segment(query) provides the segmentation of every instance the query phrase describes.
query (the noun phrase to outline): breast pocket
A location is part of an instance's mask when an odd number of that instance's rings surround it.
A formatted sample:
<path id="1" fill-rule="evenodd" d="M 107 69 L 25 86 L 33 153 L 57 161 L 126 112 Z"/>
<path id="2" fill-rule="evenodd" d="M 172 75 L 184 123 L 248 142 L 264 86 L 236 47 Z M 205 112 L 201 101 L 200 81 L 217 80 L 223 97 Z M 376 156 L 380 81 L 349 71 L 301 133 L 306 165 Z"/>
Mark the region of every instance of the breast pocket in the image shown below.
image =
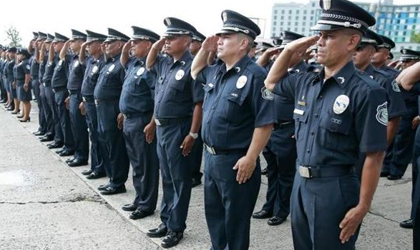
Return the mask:
<path id="1" fill-rule="evenodd" d="M 242 117 L 246 116 L 246 112 L 248 112 L 244 109 L 244 105 L 245 97 L 247 97 L 238 93 L 233 92 L 228 94 L 226 97 L 228 101 L 228 105 L 227 109 L 226 118 L 229 122 L 233 123 L 236 122 L 240 122 Z M 250 111 L 251 110 L 247 111 L 250 112 Z"/>
<path id="2" fill-rule="evenodd" d="M 209 86 L 209 84 L 206 84 L 203 88 L 204 92 L 205 92 L 203 104 L 203 111 L 206 111 L 207 110 L 209 105 L 210 105 L 209 102 L 210 95 L 213 93 L 214 88 L 213 86 Z"/>
<path id="3" fill-rule="evenodd" d="M 166 91 L 167 91 L 167 96 L 169 101 L 176 103 L 181 103 L 184 101 L 185 93 L 185 89 L 187 82 L 187 80 L 182 80 L 178 81 L 170 82 Z"/>
<path id="4" fill-rule="evenodd" d="M 293 117 L 295 121 L 295 137 L 296 141 L 299 141 L 303 139 L 303 137 L 301 136 L 299 136 L 299 131 L 305 128 L 303 127 L 306 126 L 308 118 L 308 114 L 307 110 L 300 108 L 295 108 L 294 110 Z"/>
<path id="5" fill-rule="evenodd" d="M 320 124 L 320 134 L 319 138 L 322 146 L 329 148 L 335 149 L 339 148 L 342 150 L 350 149 L 355 142 L 349 142 L 348 135 L 350 134 L 353 121 L 351 113 L 348 109 L 344 113 L 340 114 L 336 114 L 331 111 L 326 113 L 322 118 Z"/>

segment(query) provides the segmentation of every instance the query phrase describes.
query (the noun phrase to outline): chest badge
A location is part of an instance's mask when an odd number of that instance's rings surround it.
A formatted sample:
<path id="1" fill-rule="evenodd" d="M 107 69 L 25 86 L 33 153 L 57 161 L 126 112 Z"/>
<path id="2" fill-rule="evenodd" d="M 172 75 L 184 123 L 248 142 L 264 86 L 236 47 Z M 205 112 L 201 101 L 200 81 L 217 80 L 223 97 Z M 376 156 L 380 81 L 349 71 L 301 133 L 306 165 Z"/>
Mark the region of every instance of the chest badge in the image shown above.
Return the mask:
<path id="1" fill-rule="evenodd" d="M 182 79 L 185 73 L 181 68 L 180 70 L 178 70 L 175 76 L 175 79 L 179 81 L 180 80 Z"/>
<path id="2" fill-rule="evenodd" d="M 76 60 L 73 65 L 73 68 L 75 68 L 79 65 L 79 61 L 77 60 Z"/>
<path id="3" fill-rule="evenodd" d="M 63 60 L 59 60 L 58 65 L 59 66 L 61 66 L 63 62 Z"/>
<path id="4" fill-rule="evenodd" d="M 92 69 L 92 73 L 94 74 L 99 71 L 97 70 L 99 69 L 98 66 L 95 65 Z"/>
<path id="5" fill-rule="evenodd" d="M 247 76 L 243 75 L 239 77 L 237 81 L 236 86 L 237 89 L 241 89 L 246 85 L 247 81 Z"/>
<path id="6" fill-rule="evenodd" d="M 335 114 L 341 114 L 348 108 L 349 104 L 349 97 L 345 95 L 339 95 L 334 102 L 333 106 L 333 110 Z"/>
<path id="7" fill-rule="evenodd" d="M 112 64 L 108 69 L 108 73 L 112 72 L 115 67 L 115 64 Z"/>
<path id="8" fill-rule="evenodd" d="M 146 68 L 143 67 L 139 68 L 139 69 L 136 74 L 138 75 L 136 76 L 140 76 L 144 73 L 145 69 Z"/>
<path id="9" fill-rule="evenodd" d="M 345 78 L 343 77 L 337 77 L 337 79 L 341 85 L 342 84 L 345 82 Z"/>

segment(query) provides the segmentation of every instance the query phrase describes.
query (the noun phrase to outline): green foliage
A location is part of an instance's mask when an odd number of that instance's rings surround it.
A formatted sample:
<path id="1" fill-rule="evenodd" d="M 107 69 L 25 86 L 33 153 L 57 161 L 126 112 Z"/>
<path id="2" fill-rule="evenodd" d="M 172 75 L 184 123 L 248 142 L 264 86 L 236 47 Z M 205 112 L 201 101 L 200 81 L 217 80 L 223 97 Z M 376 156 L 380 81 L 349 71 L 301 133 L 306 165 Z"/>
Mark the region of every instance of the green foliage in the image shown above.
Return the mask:
<path id="1" fill-rule="evenodd" d="M 22 39 L 23 38 L 21 38 L 18 30 L 16 30 L 16 28 L 12 26 L 11 26 L 5 30 L 6 36 L 6 41 L 7 41 L 9 46 L 14 47 L 21 47 L 20 41 L 21 43 Z"/>

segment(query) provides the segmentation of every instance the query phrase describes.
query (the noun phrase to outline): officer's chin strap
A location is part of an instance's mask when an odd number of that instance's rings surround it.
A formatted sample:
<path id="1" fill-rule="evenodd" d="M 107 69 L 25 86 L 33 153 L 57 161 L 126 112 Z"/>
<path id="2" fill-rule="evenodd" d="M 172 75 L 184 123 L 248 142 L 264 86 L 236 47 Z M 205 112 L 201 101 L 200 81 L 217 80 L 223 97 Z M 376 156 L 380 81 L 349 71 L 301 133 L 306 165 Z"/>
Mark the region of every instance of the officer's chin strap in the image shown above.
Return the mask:
<path id="1" fill-rule="evenodd" d="M 355 23 L 353 24 L 349 22 L 340 22 L 334 21 L 322 20 L 321 22 L 321 20 L 317 22 L 320 24 L 325 24 L 341 26 L 346 27 L 350 27 L 360 29 L 362 25 L 359 23 Z"/>

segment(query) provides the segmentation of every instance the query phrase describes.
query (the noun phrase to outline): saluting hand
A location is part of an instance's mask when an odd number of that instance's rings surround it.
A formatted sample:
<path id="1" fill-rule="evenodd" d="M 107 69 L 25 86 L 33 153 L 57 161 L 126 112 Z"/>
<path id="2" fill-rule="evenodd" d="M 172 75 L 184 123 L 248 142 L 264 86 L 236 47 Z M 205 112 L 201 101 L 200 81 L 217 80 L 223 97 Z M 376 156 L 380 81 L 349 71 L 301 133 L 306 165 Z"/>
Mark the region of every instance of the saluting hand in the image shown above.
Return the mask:
<path id="1" fill-rule="evenodd" d="M 303 37 L 299 39 L 293 41 L 286 45 L 285 50 L 287 49 L 288 50 L 297 53 L 301 52 L 305 53 L 309 47 L 310 47 L 315 44 L 319 39 L 320 38 L 319 35 L 316 35 L 308 37 Z"/>
<path id="2" fill-rule="evenodd" d="M 341 230 L 339 238 L 343 244 L 349 240 L 351 236 L 353 236 L 361 223 L 366 214 L 368 210 L 364 209 L 360 206 L 358 205 L 347 212 L 344 218 L 340 223 L 339 226 Z"/>
<path id="3" fill-rule="evenodd" d="M 166 38 L 161 38 L 161 39 L 154 43 L 152 47 L 153 48 L 160 52 L 162 49 L 166 41 Z"/>
<path id="4" fill-rule="evenodd" d="M 237 172 L 236 179 L 239 184 L 245 183 L 252 175 L 255 169 L 256 165 L 256 161 L 255 159 L 251 159 L 251 157 L 243 156 L 243 157 L 239 159 L 233 168 L 233 169 L 238 171 Z"/>
<path id="5" fill-rule="evenodd" d="M 202 44 L 202 49 L 209 52 L 217 52 L 217 45 L 219 38 L 218 36 L 214 35 L 211 36 L 206 38 Z"/>
<path id="6" fill-rule="evenodd" d="M 128 53 L 130 51 L 131 47 L 131 41 L 129 41 L 125 43 L 122 50 L 123 53 Z"/>
<path id="7" fill-rule="evenodd" d="M 147 143 L 151 144 L 153 141 L 155 136 L 156 124 L 154 122 L 150 122 L 150 123 L 146 125 L 143 131 L 145 134 L 145 139 Z"/>

